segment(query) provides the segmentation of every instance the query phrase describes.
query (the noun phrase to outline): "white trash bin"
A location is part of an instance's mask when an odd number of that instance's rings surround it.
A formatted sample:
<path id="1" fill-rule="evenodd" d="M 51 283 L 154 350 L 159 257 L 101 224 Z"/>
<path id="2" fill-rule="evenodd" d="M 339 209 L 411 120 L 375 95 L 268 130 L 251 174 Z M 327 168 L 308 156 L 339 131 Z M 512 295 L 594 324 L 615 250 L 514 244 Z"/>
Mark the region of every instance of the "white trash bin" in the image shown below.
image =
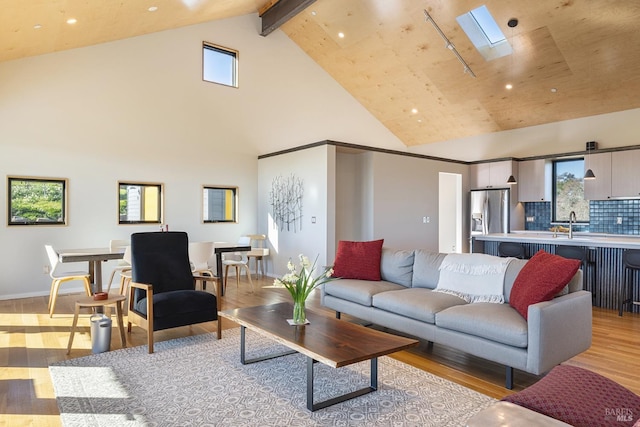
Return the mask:
<path id="1" fill-rule="evenodd" d="M 110 317 L 103 314 L 95 314 L 90 317 L 91 331 L 92 353 L 102 353 L 110 350 L 110 346 L 112 325 L 112 321 Z"/>

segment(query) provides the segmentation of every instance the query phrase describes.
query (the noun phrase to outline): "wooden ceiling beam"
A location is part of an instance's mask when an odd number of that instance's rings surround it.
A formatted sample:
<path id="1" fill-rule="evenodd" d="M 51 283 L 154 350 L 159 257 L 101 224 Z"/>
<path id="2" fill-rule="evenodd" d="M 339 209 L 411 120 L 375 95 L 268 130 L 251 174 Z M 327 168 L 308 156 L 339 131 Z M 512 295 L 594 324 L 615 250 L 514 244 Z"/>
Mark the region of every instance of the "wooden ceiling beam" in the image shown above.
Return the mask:
<path id="1" fill-rule="evenodd" d="M 310 5 L 316 1 L 314 0 L 279 0 L 265 11 L 261 16 L 262 24 L 262 30 L 261 35 L 266 36 L 278 28 Z"/>

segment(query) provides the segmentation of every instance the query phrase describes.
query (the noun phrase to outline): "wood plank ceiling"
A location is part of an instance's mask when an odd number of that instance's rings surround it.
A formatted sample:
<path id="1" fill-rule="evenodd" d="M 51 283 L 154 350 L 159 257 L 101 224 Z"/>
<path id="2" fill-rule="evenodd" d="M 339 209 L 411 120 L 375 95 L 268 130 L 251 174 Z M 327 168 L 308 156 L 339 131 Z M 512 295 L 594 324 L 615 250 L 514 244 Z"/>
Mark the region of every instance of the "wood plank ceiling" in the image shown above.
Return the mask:
<path id="1" fill-rule="evenodd" d="M 640 0 L 539 0 L 532 2 L 505 0 L 487 0 L 483 3 L 473 0 L 348 0 L 318 0 L 280 28 L 405 144 L 413 146 L 640 107 L 640 32 L 636 28 L 640 18 Z M 4 0 L 0 21 L 0 61 L 9 60 L 104 42 L 207 21 L 261 11 L 274 4 L 274 0 L 158 0 L 145 3 L 72 0 Z M 484 60 L 458 25 L 455 18 L 482 4 L 486 5 L 513 47 L 514 54 L 490 61 Z M 427 10 L 478 77 L 470 76 L 424 16 L 423 9 Z M 71 16 L 79 18 L 78 24 L 70 28 L 64 21 Z M 509 18 L 517 18 L 520 24 L 512 29 L 507 26 Z M 504 89 L 507 80 L 515 85 L 511 91 Z M 146 11 L 152 5 L 159 7 L 155 13 Z M 36 23 L 43 26 L 37 30 L 33 28 Z"/>

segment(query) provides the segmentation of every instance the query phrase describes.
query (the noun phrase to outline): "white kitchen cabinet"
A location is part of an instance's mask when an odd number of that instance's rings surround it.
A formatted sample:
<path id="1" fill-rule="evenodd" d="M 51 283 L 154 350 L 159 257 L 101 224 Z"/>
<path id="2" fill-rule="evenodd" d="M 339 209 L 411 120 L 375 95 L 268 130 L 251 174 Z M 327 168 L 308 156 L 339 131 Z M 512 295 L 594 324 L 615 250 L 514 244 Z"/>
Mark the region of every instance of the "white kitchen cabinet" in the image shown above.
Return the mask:
<path id="1" fill-rule="evenodd" d="M 611 153 L 611 196 L 620 198 L 627 197 L 636 197 L 640 196 L 640 174 L 637 172 L 640 165 L 640 150 L 629 150 L 625 151 L 617 151 Z M 596 179 L 598 179 L 598 175 L 594 172 L 596 175 Z"/>
<path id="2" fill-rule="evenodd" d="M 474 164 L 470 166 L 470 180 L 471 188 L 475 189 L 492 188 L 508 188 L 507 180 L 511 174 L 517 178 L 517 165 L 514 165 L 514 161 L 507 160 L 509 161 L 504 161 Z"/>
<path id="3" fill-rule="evenodd" d="M 536 159 L 538 160 L 521 161 L 518 165 L 518 200 L 522 202 L 552 201 L 551 186 L 552 164 L 544 159 Z"/>
<path id="4" fill-rule="evenodd" d="M 589 154 L 585 157 L 584 166 L 584 170 L 591 169 L 595 175 L 595 179 L 590 179 L 584 180 L 584 191 L 586 200 L 605 200 L 611 198 L 612 194 L 612 152 L 606 152 L 604 153 Z"/>

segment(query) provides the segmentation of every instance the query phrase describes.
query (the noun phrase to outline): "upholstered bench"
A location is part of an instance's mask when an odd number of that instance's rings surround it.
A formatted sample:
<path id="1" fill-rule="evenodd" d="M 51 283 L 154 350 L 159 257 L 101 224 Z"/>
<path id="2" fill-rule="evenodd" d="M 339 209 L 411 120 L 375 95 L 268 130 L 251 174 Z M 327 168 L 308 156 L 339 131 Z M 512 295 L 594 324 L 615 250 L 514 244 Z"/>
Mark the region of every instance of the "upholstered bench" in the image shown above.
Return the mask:
<path id="1" fill-rule="evenodd" d="M 517 393 L 507 396 L 503 400 L 473 417 L 469 422 L 468 426 L 516 426 L 523 425 L 514 419 L 525 416 L 527 410 L 535 411 L 536 415 L 529 418 L 533 425 L 555 425 L 547 417 L 578 427 L 611 426 L 629 426 L 640 425 L 640 397 L 617 383 L 601 375 L 582 368 L 566 365 L 560 365 L 553 368 L 548 374 L 535 384 Z M 519 405 L 520 409 L 514 408 L 509 404 Z M 544 414 L 545 418 L 537 417 Z"/>

